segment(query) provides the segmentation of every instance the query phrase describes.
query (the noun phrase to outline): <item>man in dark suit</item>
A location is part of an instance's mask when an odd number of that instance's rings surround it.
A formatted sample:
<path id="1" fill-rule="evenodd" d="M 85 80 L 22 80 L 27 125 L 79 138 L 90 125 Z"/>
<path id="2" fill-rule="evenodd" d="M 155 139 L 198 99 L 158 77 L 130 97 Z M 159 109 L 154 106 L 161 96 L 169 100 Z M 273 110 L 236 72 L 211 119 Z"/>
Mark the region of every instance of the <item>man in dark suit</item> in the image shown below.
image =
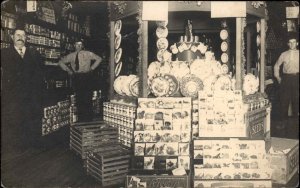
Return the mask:
<path id="1" fill-rule="evenodd" d="M 1 115 L 2 119 L 1 128 L 2 143 L 1 144 L 2 148 L 9 148 L 10 147 L 15 150 L 19 149 L 23 150 L 28 147 L 35 146 L 38 142 L 41 135 L 41 118 L 42 110 L 41 105 L 42 87 L 43 81 L 42 74 L 43 76 L 41 64 L 43 59 L 40 54 L 32 48 L 25 46 L 26 40 L 26 34 L 23 26 L 19 24 L 11 36 L 13 43 L 9 48 L 3 49 L 1 51 L 1 104 Z"/>

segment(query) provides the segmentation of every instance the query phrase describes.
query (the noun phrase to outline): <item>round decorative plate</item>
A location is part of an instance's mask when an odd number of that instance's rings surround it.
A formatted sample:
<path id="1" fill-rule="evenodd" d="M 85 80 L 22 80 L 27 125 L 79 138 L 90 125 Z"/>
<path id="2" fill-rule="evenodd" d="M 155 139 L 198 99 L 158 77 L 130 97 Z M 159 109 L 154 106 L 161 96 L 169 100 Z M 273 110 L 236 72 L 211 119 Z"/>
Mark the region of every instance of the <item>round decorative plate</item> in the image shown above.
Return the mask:
<path id="1" fill-rule="evenodd" d="M 120 47 L 121 41 L 121 35 L 119 34 L 120 35 L 116 35 L 115 41 L 114 45 L 115 43 L 115 49 L 118 49 Z"/>
<path id="2" fill-rule="evenodd" d="M 118 20 L 115 22 L 114 29 L 116 35 L 120 34 L 120 33 L 122 26 L 122 21 L 120 20 Z"/>
<path id="3" fill-rule="evenodd" d="M 257 53 L 258 61 L 260 58 L 260 54 L 261 54 L 259 49 L 258 48 Z"/>
<path id="4" fill-rule="evenodd" d="M 115 76 L 117 77 L 120 73 L 122 66 L 122 62 L 121 62 L 117 64 L 115 68 Z"/>
<path id="5" fill-rule="evenodd" d="M 202 80 L 203 80 L 207 77 L 212 74 L 212 70 L 210 66 L 210 62 L 208 63 L 202 59 L 197 59 L 195 60 L 194 60 L 192 64 L 190 66 L 190 70 L 191 74 L 194 74 L 195 75 Z"/>
<path id="6" fill-rule="evenodd" d="M 180 88 L 182 95 L 187 97 L 196 98 L 198 97 L 198 91 L 203 90 L 204 85 L 200 78 L 199 78 L 192 74 L 187 74 L 189 75 L 184 76 L 181 81 L 180 84 Z"/>
<path id="7" fill-rule="evenodd" d="M 228 31 L 224 29 L 222 31 L 221 29 L 220 36 L 220 37 L 222 40 L 226 40 L 228 37 Z"/>
<path id="8" fill-rule="evenodd" d="M 163 62 L 160 68 L 160 74 L 169 74 L 171 70 L 171 66 L 169 62 L 165 61 L 167 62 Z"/>
<path id="9" fill-rule="evenodd" d="M 170 74 L 171 74 L 176 77 L 179 82 L 182 78 L 184 76 L 190 73 L 190 70 L 188 66 L 187 62 L 183 61 L 172 61 L 171 63 L 171 67 Z"/>
<path id="10" fill-rule="evenodd" d="M 207 77 L 203 82 L 204 86 L 204 90 L 209 91 L 213 90 L 213 87 L 212 87 L 216 81 L 217 80 L 217 76 L 215 75 L 211 75 Z"/>
<path id="11" fill-rule="evenodd" d="M 168 34 L 168 30 L 167 27 L 163 26 L 159 26 L 158 28 L 157 26 L 156 32 L 156 36 L 159 38 L 166 38 Z"/>
<path id="12" fill-rule="evenodd" d="M 135 75 L 130 75 L 125 79 L 124 79 L 121 89 L 122 92 L 126 94 L 124 95 L 130 96 L 134 96 L 131 94 L 130 87 L 130 82 L 131 82 L 134 77 L 135 79 Z"/>
<path id="13" fill-rule="evenodd" d="M 160 97 L 168 95 L 170 88 L 170 82 L 160 74 L 158 75 L 156 75 L 150 82 L 150 87 L 151 91 L 155 96 Z"/>
<path id="14" fill-rule="evenodd" d="M 129 89 L 129 85 L 128 81 L 130 77 L 127 76 L 126 75 L 122 81 L 122 85 L 121 83 L 120 89 L 121 93 L 122 93 L 126 96 L 128 96 L 129 91 L 130 93 Z"/>
<path id="15" fill-rule="evenodd" d="M 160 63 L 163 59 L 163 52 L 164 54 L 165 50 L 159 50 L 157 54 L 157 58 L 159 62 L 160 60 Z"/>
<path id="16" fill-rule="evenodd" d="M 260 40 L 260 35 L 257 35 L 256 40 L 257 47 L 258 46 L 260 46 L 261 38 Z"/>
<path id="17" fill-rule="evenodd" d="M 122 48 L 120 48 L 115 52 L 115 56 L 114 59 L 115 57 L 115 61 L 117 64 L 120 60 L 122 55 Z"/>
<path id="18" fill-rule="evenodd" d="M 228 43 L 224 41 L 221 43 L 221 48 L 222 52 L 226 52 L 228 49 Z"/>
<path id="19" fill-rule="evenodd" d="M 165 38 L 161 38 L 159 39 L 158 39 L 156 44 L 157 44 L 158 51 L 159 50 L 166 50 L 168 46 L 168 40 Z"/>
<path id="20" fill-rule="evenodd" d="M 138 76 L 136 76 L 130 81 L 129 88 L 132 95 L 133 96 L 138 97 L 139 93 L 139 80 Z"/>
<path id="21" fill-rule="evenodd" d="M 156 21 L 157 26 L 159 26 L 166 27 L 168 23 L 168 21 Z"/>
<path id="22" fill-rule="evenodd" d="M 218 78 L 214 84 L 213 89 L 214 87 L 214 91 L 225 90 L 231 90 L 231 82 L 232 84 L 230 77 L 227 75 L 219 75 Z"/>
<path id="23" fill-rule="evenodd" d="M 221 60 L 223 63 L 227 63 L 228 61 L 228 54 L 227 53 L 223 53 L 221 56 Z"/>
<path id="24" fill-rule="evenodd" d="M 223 74 L 227 74 L 229 71 L 229 69 L 227 65 L 225 64 L 224 63 L 221 67 L 222 71 Z"/>
<path id="25" fill-rule="evenodd" d="M 258 22 L 257 21 L 256 26 L 257 33 L 260 32 L 261 26 L 260 22 Z"/>
<path id="26" fill-rule="evenodd" d="M 173 96 L 179 89 L 179 84 L 177 80 L 174 76 L 169 74 L 166 74 L 162 76 L 167 80 L 168 80 L 169 84 L 170 87 L 168 92 L 166 96 Z"/>
<path id="27" fill-rule="evenodd" d="M 120 95 L 124 95 L 124 93 L 122 93 L 121 89 L 122 83 L 123 85 L 123 80 L 127 77 L 125 76 L 120 76 L 116 78 L 114 84 L 114 88 L 116 92 Z"/>
<path id="28" fill-rule="evenodd" d="M 152 62 L 149 66 L 148 69 L 147 73 L 148 71 L 148 78 L 150 78 L 150 79 L 157 74 L 159 74 L 160 70 L 161 63 L 157 61 Z"/>

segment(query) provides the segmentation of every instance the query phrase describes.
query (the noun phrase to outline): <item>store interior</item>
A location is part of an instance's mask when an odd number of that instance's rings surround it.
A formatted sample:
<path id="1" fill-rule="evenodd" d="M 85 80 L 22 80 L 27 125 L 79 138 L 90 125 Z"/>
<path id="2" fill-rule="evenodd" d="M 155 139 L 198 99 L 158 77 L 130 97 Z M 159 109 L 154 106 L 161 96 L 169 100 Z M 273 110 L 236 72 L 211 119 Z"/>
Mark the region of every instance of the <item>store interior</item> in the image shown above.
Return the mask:
<path id="1" fill-rule="evenodd" d="M 262 141 L 264 146 L 270 150 L 272 138 L 287 139 L 298 144 L 287 150 L 294 152 L 293 156 L 299 157 L 299 116 L 289 118 L 285 129 L 279 129 L 280 119 L 279 85 L 273 74 L 273 68 L 280 54 L 288 49 L 286 42 L 291 23 L 297 24 L 293 32 L 299 33 L 299 19 L 286 19 L 286 7 L 300 7 L 297 1 L 267 2 L 254 4 L 247 0 L 247 14 L 240 24 L 246 24 L 240 31 L 237 25 L 238 18 L 211 18 L 210 2 L 194 1 L 179 1 L 169 6 L 168 23 L 153 20 L 144 22 L 141 18 L 141 2 L 103 1 L 32 1 L 37 3 L 37 10 L 28 12 L 27 1 L 8 1 L 1 4 L 1 49 L 9 47 L 12 42 L 10 37 L 17 22 L 25 22 L 27 30 L 27 45 L 36 48 L 45 58 L 44 69 L 43 110 L 38 127 L 40 128 L 39 148 L 29 148 L 24 151 L 15 151 L 13 143 L 19 140 L 12 135 L 6 136 L 10 139 L 1 141 L 1 182 L 6 187 L 103 187 L 107 188 L 122 187 L 165 187 L 174 178 L 179 185 L 168 185 L 172 187 L 204 187 L 211 181 L 211 186 L 219 182 L 200 178 L 196 165 L 204 161 L 195 158 L 197 151 L 196 146 L 215 139 L 221 143 L 231 143 L 231 138 L 243 137 L 240 141 L 247 140 L 256 144 Z M 188 62 L 188 72 L 192 72 L 192 61 L 203 60 L 207 58 L 205 53 L 193 49 L 186 54 L 173 51 L 172 46 L 180 51 L 180 44 L 186 42 L 190 22 L 194 44 L 203 43 L 207 51 L 213 52 L 214 61 L 227 67 L 226 75 L 237 83 L 233 90 L 243 90 L 242 73 L 254 75 L 259 84 L 255 93 L 242 97 L 246 100 L 262 102 L 253 110 L 245 113 L 243 117 L 249 117 L 264 112 L 259 122 L 244 122 L 248 126 L 253 126 L 254 131 L 242 136 L 226 131 L 222 133 L 228 136 L 211 136 L 210 134 L 222 135 L 220 131 L 214 133 L 202 132 L 198 120 L 194 121 L 194 105 L 197 112 L 201 94 L 200 89 L 192 94 L 185 91 L 180 92 L 182 75 L 183 68 L 177 73 L 168 72 L 166 80 L 176 78 L 177 89 L 164 94 L 149 85 L 162 78 L 150 72 L 150 65 L 161 63 L 155 70 L 160 69 L 160 74 L 167 69 L 167 62 Z M 74 50 L 73 42 L 79 38 L 84 39 L 86 49 L 102 57 L 102 62 L 93 73 L 93 122 L 76 122 L 76 111 L 72 78 L 58 66 L 59 59 Z M 182 104 L 188 97 L 189 119 L 189 128 L 184 131 L 181 124 L 180 133 L 188 130 L 190 135 L 188 140 L 162 141 L 163 136 L 159 135 L 159 141 L 141 141 L 135 138 L 138 133 L 146 135 L 146 121 L 143 114 L 148 107 L 147 102 L 159 103 L 158 99 L 165 99 Z M 79 148 L 83 141 L 84 125 L 92 126 L 108 124 L 107 132 L 118 133 L 116 141 L 121 147 L 116 155 L 128 160 L 128 164 L 119 163 L 129 168 L 117 169 L 116 172 L 125 170 L 120 179 L 110 176 L 111 180 L 104 183 L 106 176 L 97 174 L 97 149 L 105 153 L 115 144 L 112 140 L 100 147 L 95 146 L 86 153 L 83 152 L 85 147 Z M 249 182 L 253 184 L 247 187 L 265 186 L 280 187 L 299 187 L 299 162 L 296 158 L 291 162 L 291 153 L 284 153 L 285 165 L 290 165 L 290 172 L 283 172 L 287 180 L 283 183 L 271 178 L 249 178 L 232 185 L 246 187 Z M 157 153 L 155 158 L 150 153 L 151 147 L 161 146 L 161 142 L 170 142 L 188 146 L 189 150 L 188 154 L 171 154 L 171 158 Z M 52 118 L 50 123 L 48 112 L 65 104 L 65 122 L 56 128 Z M 175 167 L 167 164 L 177 163 L 177 159 L 189 160 L 188 167 L 184 168 L 186 174 L 177 176 L 172 174 Z M 45 44 L 34 37 L 45 37 L 50 30 L 54 37 L 47 37 L 60 42 L 58 46 Z M 167 43 L 163 50 L 169 49 L 169 54 L 158 56 L 159 48 L 158 39 L 167 38 Z M 129 89 L 120 90 L 116 87 L 118 78 L 127 79 Z M 166 169 L 146 166 L 146 162 L 153 161 L 161 160 Z M 162 185 L 149 185 L 156 178 L 165 178 L 167 173 L 169 180 L 161 180 Z M 157 108 L 149 110 L 166 115 L 168 107 L 160 112 Z M 234 182 L 232 179 L 227 182 L 220 175 L 218 180 L 223 183 Z M 47 17 L 43 7 L 54 12 Z M 136 151 L 140 145 L 146 152 L 142 154 Z M 148 185 L 136 183 L 135 179 L 146 181 Z M 161 130 L 167 131 L 168 128 L 153 129 L 149 133 Z M 158 33 L 157 27 L 165 28 L 164 33 Z M 227 37 L 220 36 L 223 30 L 227 32 Z M 225 50 L 219 46 L 225 42 L 227 46 Z M 266 28 L 258 30 L 258 24 L 262 27 L 265 22 Z M 131 83 L 135 80 L 136 85 L 131 91 Z M 122 54 L 115 60 L 120 48 Z M 257 36 L 262 37 L 258 45 Z M 143 124 L 143 128 L 138 128 L 139 123 Z M 255 133 L 255 123 L 259 124 Z M 117 37 L 121 38 L 119 42 L 115 42 Z M 225 52 L 227 59 L 222 59 Z M 202 89 L 206 86 L 201 81 Z M 105 160 L 102 155 L 100 163 Z M 160 123 L 158 117 L 155 122 Z M 167 143 L 167 147 L 174 147 Z M 140 168 L 139 163 L 145 166 Z M 116 29 L 120 29 L 117 35 Z M 181 113 L 184 108 L 180 107 Z"/>

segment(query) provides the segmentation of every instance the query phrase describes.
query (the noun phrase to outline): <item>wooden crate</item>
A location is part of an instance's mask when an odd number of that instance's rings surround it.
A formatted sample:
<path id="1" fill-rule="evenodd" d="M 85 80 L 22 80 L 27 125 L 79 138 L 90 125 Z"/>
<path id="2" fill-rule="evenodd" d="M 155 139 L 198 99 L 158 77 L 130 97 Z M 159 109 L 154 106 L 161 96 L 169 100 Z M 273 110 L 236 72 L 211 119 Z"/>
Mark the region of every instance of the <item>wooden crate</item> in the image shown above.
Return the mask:
<path id="1" fill-rule="evenodd" d="M 125 182 L 125 178 L 129 170 L 130 158 L 130 150 L 126 149 L 119 144 L 115 145 L 112 145 L 104 147 L 98 148 L 93 152 L 89 152 L 87 159 L 87 173 L 92 176 L 102 184 L 102 186 L 113 185 L 120 184 Z"/>
<path id="2" fill-rule="evenodd" d="M 272 150 L 278 152 L 273 152 L 268 154 L 270 158 L 271 168 L 273 169 L 272 178 L 273 183 L 280 184 L 287 184 L 298 171 L 299 173 L 299 140 L 280 138 L 271 137 L 271 141 L 270 139 Z M 287 152 L 282 152 L 285 151 Z"/>
<path id="3" fill-rule="evenodd" d="M 100 121 L 98 122 L 91 122 L 74 124 L 70 129 L 70 149 L 75 151 L 76 153 L 80 155 L 82 159 L 86 159 L 87 155 L 87 152 L 92 151 L 94 151 L 96 147 L 97 148 L 102 147 L 108 144 L 113 144 L 118 142 L 118 130 Z"/>

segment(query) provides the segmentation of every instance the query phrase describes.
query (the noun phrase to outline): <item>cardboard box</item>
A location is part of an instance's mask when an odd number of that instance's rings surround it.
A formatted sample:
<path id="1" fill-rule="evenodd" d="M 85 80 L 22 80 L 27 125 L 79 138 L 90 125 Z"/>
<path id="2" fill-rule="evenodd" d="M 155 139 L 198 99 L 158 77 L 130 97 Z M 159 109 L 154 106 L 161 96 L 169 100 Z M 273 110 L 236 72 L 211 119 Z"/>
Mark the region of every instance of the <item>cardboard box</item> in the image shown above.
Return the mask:
<path id="1" fill-rule="evenodd" d="M 299 140 L 280 138 L 271 137 L 270 141 L 271 145 L 271 147 L 268 153 L 269 153 L 270 161 L 272 170 L 273 168 L 272 179 L 273 183 L 282 184 L 287 184 L 292 177 L 299 171 Z"/>
<path id="2" fill-rule="evenodd" d="M 187 175 L 180 176 L 160 175 L 132 175 L 126 177 L 126 188 L 136 188 L 140 187 L 149 188 L 157 188 L 161 187 L 178 188 L 188 188 L 190 187 L 189 176 Z"/>
<path id="3" fill-rule="evenodd" d="M 219 188 L 223 187 L 237 188 L 271 188 L 272 186 L 272 182 L 269 180 L 256 180 L 238 181 L 231 181 L 217 180 L 219 181 L 213 180 L 194 180 L 194 188 Z"/>

